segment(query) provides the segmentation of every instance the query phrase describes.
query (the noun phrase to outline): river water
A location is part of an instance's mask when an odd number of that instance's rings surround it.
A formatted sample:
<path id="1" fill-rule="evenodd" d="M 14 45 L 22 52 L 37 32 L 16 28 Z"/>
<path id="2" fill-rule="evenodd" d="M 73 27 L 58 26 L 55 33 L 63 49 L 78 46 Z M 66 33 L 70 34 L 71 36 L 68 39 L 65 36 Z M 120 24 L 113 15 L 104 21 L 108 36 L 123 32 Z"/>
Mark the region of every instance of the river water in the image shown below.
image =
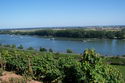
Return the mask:
<path id="1" fill-rule="evenodd" d="M 56 52 L 64 52 L 65 54 L 67 48 L 68 49 L 72 49 L 74 53 L 83 53 L 83 52 L 86 48 L 90 48 L 94 49 L 99 53 L 103 55 L 124 55 L 125 53 L 125 40 L 109 39 L 87 39 L 80 41 L 76 41 L 68 39 L 69 40 L 63 39 L 58 39 L 44 38 L 32 36 L 26 36 L 18 35 L 14 35 L 2 34 L 4 35 L 0 35 L 0 44 L 14 44 L 18 46 L 23 44 L 24 48 L 32 47 L 36 49 L 39 49 L 40 47 L 47 48 L 47 49 L 51 48 Z"/>

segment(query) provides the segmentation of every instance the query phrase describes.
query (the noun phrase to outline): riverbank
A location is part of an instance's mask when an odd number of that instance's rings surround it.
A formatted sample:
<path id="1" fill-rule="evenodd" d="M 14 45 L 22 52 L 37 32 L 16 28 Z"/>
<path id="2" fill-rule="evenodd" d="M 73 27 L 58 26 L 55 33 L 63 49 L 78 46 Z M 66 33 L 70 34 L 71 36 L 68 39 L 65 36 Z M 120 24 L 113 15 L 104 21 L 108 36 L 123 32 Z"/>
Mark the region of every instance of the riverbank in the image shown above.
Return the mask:
<path id="1" fill-rule="evenodd" d="M 116 30 L 93 30 L 89 29 L 91 30 L 81 29 L 66 29 L 62 30 L 62 29 L 57 30 L 53 29 L 49 29 L 37 30 L 31 31 L 17 30 L 0 31 L 1 34 L 14 34 L 18 35 L 16 34 L 25 35 L 34 35 L 41 36 L 52 37 L 56 37 L 71 38 L 77 38 L 75 39 L 80 38 L 91 38 L 106 39 L 125 39 L 125 29 L 123 28 L 124 29 Z"/>

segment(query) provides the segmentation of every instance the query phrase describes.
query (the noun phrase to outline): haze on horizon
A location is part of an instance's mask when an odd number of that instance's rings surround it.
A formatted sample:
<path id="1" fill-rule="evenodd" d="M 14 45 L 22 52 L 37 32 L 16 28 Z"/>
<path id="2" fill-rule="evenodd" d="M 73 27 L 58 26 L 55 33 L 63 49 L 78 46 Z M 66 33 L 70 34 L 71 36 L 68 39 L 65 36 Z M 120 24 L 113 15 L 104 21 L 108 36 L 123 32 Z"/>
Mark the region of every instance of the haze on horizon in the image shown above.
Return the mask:
<path id="1" fill-rule="evenodd" d="M 125 25 L 125 0 L 0 0 L 0 28 L 12 28 L 37 27 L 47 27 L 66 26 L 83 26 L 102 25 Z"/>

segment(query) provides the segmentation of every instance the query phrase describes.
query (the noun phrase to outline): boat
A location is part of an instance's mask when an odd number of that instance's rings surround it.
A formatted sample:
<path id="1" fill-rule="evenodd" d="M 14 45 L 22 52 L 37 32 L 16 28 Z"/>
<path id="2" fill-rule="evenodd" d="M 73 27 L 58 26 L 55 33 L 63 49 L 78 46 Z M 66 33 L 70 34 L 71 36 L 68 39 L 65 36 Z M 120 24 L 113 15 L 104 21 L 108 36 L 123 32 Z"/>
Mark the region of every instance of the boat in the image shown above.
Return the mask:
<path id="1" fill-rule="evenodd" d="M 50 38 L 50 40 L 55 40 L 55 38 Z"/>

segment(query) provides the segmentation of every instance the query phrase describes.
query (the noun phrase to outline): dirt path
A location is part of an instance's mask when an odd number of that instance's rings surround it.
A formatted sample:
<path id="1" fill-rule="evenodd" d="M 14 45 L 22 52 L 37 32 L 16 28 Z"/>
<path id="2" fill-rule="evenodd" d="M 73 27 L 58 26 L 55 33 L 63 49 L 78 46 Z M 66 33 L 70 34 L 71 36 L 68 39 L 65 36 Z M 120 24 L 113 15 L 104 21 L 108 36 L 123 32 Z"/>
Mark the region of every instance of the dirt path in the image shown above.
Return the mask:
<path id="1" fill-rule="evenodd" d="M 0 76 L 0 83 L 42 83 L 40 82 L 32 80 L 30 81 L 25 80 L 22 76 L 15 74 L 11 72 L 4 72 L 2 76 Z"/>

